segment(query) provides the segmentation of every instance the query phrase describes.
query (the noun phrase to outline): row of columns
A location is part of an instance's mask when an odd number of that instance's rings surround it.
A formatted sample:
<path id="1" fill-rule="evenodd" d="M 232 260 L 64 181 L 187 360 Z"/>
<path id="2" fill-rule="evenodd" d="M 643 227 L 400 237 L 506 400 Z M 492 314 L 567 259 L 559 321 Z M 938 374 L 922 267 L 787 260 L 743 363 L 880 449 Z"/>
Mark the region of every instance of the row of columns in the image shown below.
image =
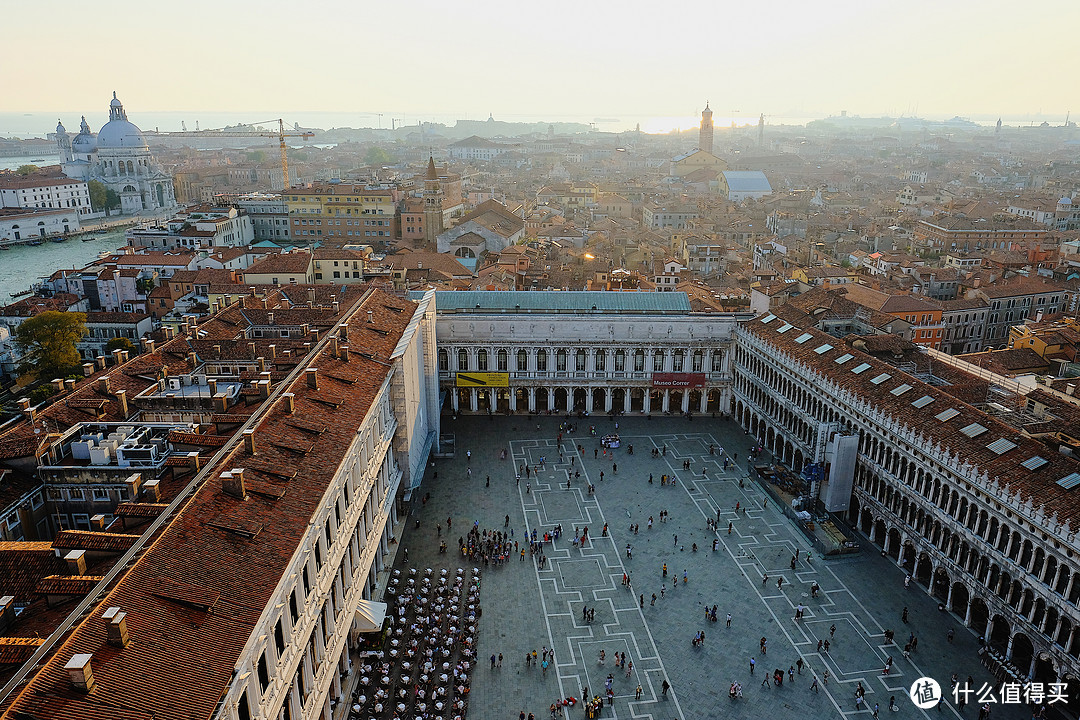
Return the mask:
<path id="1" fill-rule="evenodd" d="M 486 392 L 488 396 L 488 407 L 494 409 L 497 405 L 497 388 L 470 388 L 469 410 L 476 413 L 479 408 L 480 393 Z M 581 388 L 566 387 L 566 408 L 556 408 L 555 388 L 548 388 L 546 411 L 564 411 L 568 413 L 573 411 L 574 391 Z M 630 413 L 632 400 L 631 389 L 644 390 L 643 404 L 643 413 L 652 412 L 651 404 L 652 400 L 649 388 L 625 388 L 622 412 L 626 414 Z M 595 388 L 582 388 L 586 391 L 585 402 L 585 410 L 590 413 L 595 411 L 594 392 Z M 605 395 L 603 412 L 610 412 L 613 408 L 614 388 L 603 388 Z M 671 408 L 671 390 L 664 389 L 659 412 L 669 412 Z M 528 387 L 528 412 L 536 412 L 536 396 L 538 388 Z M 696 412 L 703 414 L 707 412 L 708 394 L 707 389 L 701 389 L 701 395 Z M 685 413 L 690 411 L 690 390 L 684 390 L 682 396 L 680 412 Z M 509 388 L 509 404 L 511 412 L 518 412 L 516 388 Z M 455 387 L 452 396 L 452 405 L 454 412 L 460 412 L 460 394 Z"/>

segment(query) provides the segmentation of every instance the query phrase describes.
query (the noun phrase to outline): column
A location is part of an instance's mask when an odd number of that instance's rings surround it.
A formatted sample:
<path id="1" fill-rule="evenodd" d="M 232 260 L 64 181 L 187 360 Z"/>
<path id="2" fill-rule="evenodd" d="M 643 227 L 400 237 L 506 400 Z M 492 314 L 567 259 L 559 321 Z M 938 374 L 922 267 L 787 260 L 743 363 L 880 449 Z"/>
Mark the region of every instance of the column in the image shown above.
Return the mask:
<path id="1" fill-rule="evenodd" d="M 489 400 L 489 413 L 494 413 L 497 409 L 497 395 L 496 390 L 492 388 L 488 390 Z"/>
<path id="2" fill-rule="evenodd" d="M 670 390 L 665 389 L 663 394 L 662 405 L 662 411 L 666 413 L 670 408 Z"/>
<path id="3" fill-rule="evenodd" d="M 509 391 L 509 406 L 511 412 L 517 412 L 517 397 L 516 388 L 510 386 Z"/>
<path id="4" fill-rule="evenodd" d="M 708 393 L 707 389 L 703 387 L 699 404 L 699 414 L 705 414 L 707 410 L 708 397 Z"/>
<path id="5" fill-rule="evenodd" d="M 643 411 L 647 414 L 651 412 L 651 394 L 650 390 L 647 386 L 645 389 L 644 387 Z"/>
<path id="6" fill-rule="evenodd" d="M 973 601 L 974 597 L 969 590 L 969 594 L 967 606 L 965 614 L 964 623 L 965 627 L 970 627 L 971 621 L 971 614 Z"/>
<path id="7" fill-rule="evenodd" d="M 547 408 L 549 412 L 555 410 L 555 395 L 554 388 L 549 387 L 547 395 L 548 401 L 548 408 Z"/>
<path id="8" fill-rule="evenodd" d="M 478 408 L 478 394 L 476 388 L 470 388 L 470 410 L 473 412 L 477 412 Z"/>
<path id="9" fill-rule="evenodd" d="M 605 413 L 609 413 L 612 409 L 613 399 L 613 392 L 610 387 L 605 389 L 605 407 L 604 409 Z"/>
<path id="10" fill-rule="evenodd" d="M 626 387 L 624 394 L 624 413 L 629 414 L 631 410 L 631 389 Z"/>
<path id="11" fill-rule="evenodd" d="M 566 406 L 565 411 L 567 414 L 571 413 L 573 409 L 574 393 L 574 387 L 568 387 L 566 397 Z"/>
<path id="12" fill-rule="evenodd" d="M 689 390 L 684 390 L 682 401 L 682 405 L 681 410 L 684 415 L 689 411 L 690 395 Z"/>
<path id="13" fill-rule="evenodd" d="M 952 605 L 953 589 L 954 585 L 950 584 L 945 604 L 947 609 L 952 610 Z"/>
<path id="14" fill-rule="evenodd" d="M 459 411 L 459 393 L 456 387 L 451 387 L 452 404 L 453 410 L 456 415 Z"/>
<path id="15" fill-rule="evenodd" d="M 527 389 L 528 395 L 528 411 L 533 413 L 536 409 L 536 388 L 532 387 Z"/>
<path id="16" fill-rule="evenodd" d="M 587 412 L 592 413 L 593 411 L 593 388 L 586 388 L 586 403 L 585 408 Z"/>

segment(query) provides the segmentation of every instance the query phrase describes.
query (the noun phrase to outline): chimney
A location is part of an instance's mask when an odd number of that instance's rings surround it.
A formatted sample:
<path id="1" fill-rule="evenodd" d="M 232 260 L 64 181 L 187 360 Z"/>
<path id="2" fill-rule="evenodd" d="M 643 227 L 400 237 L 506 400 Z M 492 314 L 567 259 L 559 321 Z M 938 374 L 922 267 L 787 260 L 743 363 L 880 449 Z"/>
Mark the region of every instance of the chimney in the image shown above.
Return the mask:
<path id="1" fill-rule="evenodd" d="M 276 359 L 277 355 L 277 348 L 276 344 L 270 344 L 268 347 L 271 359 Z"/>
<path id="2" fill-rule="evenodd" d="M 267 315 L 267 324 L 269 325 L 273 325 L 274 323 L 274 313 L 272 312 L 268 312 Z"/>
<path id="3" fill-rule="evenodd" d="M 160 499 L 160 481 L 157 479 L 153 479 L 143 484 L 143 489 L 144 501 L 158 503 Z"/>
<path id="4" fill-rule="evenodd" d="M 144 352 L 149 354 L 154 352 L 155 346 L 155 342 L 152 338 L 147 338 L 143 340 Z"/>
<path id="5" fill-rule="evenodd" d="M 221 345 L 216 343 L 213 347 L 215 354 L 215 358 L 220 359 L 221 357 Z"/>
<path id="6" fill-rule="evenodd" d="M 305 372 L 308 386 L 313 389 L 318 390 L 318 373 L 317 368 L 307 368 Z"/>
<path id="7" fill-rule="evenodd" d="M 141 474 L 139 473 L 131 473 L 124 481 L 128 491 L 128 497 L 133 498 L 137 498 L 142 483 Z"/>
<path id="8" fill-rule="evenodd" d="M 347 342 L 349 339 L 348 326 L 345 322 L 338 325 L 338 335 L 341 340 Z"/>
<path id="9" fill-rule="evenodd" d="M 196 451 L 191 451 L 187 453 L 189 469 L 193 473 L 198 473 L 201 467 L 201 463 L 199 453 Z"/>
<path id="10" fill-rule="evenodd" d="M 246 309 L 246 296 L 242 296 L 238 298 L 237 303 L 241 309 Z"/>
<path id="11" fill-rule="evenodd" d="M 82 364 L 82 368 L 84 377 L 90 377 L 94 372 L 95 366 L 91 361 L 86 363 Z"/>
<path id="12" fill-rule="evenodd" d="M 82 692 L 89 693 L 94 689 L 95 683 L 92 673 L 91 666 L 92 654 L 75 654 L 67 663 L 64 668 L 67 672 L 73 688 Z"/>
<path id="13" fill-rule="evenodd" d="M 319 333 L 318 330 L 312 329 L 309 334 L 310 340 L 313 344 L 317 342 L 319 337 Z"/>
<path id="14" fill-rule="evenodd" d="M 96 514 L 90 518 L 91 529 L 96 531 L 100 531 L 104 529 L 105 525 L 105 514 Z"/>
<path id="15" fill-rule="evenodd" d="M 123 364 L 125 364 L 129 361 L 130 353 L 128 350 L 122 350 L 120 356 L 121 360 L 119 361 Z"/>
<path id="16" fill-rule="evenodd" d="M 295 395 L 292 393 L 286 393 L 283 396 L 282 395 L 285 407 L 285 411 L 289 414 L 293 414 L 295 411 Z"/>
<path id="17" fill-rule="evenodd" d="M 286 358 L 291 358 L 292 356 L 292 350 L 290 349 L 285 349 L 283 352 L 283 357 Z"/>
<path id="18" fill-rule="evenodd" d="M 121 418 L 126 419 L 128 416 L 129 410 L 126 395 L 126 390 L 120 389 L 115 394 L 119 406 Z"/>
<path id="19" fill-rule="evenodd" d="M 245 448 L 248 453 L 254 455 L 256 454 L 256 450 L 255 433 L 254 429 L 248 429 L 242 433 L 244 438 Z"/>
<path id="20" fill-rule="evenodd" d="M 51 383 L 57 393 L 63 392 L 64 388 L 64 382 L 63 378 L 56 378 L 51 381 Z"/>
<path id="21" fill-rule="evenodd" d="M 110 379 L 108 375 L 98 378 L 98 390 L 105 394 L 109 394 L 110 390 Z"/>
<path id="22" fill-rule="evenodd" d="M 228 398 L 227 394 L 223 392 L 220 392 L 213 395 L 213 399 L 214 411 L 220 413 L 226 413 L 228 408 Z"/>
<path id="23" fill-rule="evenodd" d="M 370 324 L 374 324 L 373 313 L 372 309 L 367 311 L 368 316 L 368 320 L 366 321 Z"/>
<path id="24" fill-rule="evenodd" d="M 181 332 L 186 335 L 189 334 L 190 330 L 189 320 L 187 318 L 183 318 L 181 326 Z"/>
<path id="25" fill-rule="evenodd" d="M 125 648 L 129 641 L 129 637 L 126 625 L 126 613 L 121 611 L 119 607 L 110 607 L 105 612 L 102 617 L 106 624 L 109 644 L 119 648 Z"/>
<path id="26" fill-rule="evenodd" d="M 266 362 L 265 357 L 261 356 L 257 358 L 257 362 L 258 372 L 262 373 L 266 372 L 266 366 L 267 366 Z"/>
<path id="27" fill-rule="evenodd" d="M 217 380 L 213 378 L 208 378 L 207 382 L 211 396 L 217 395 Z"/>
<path id="28" fill-rule="evenodd" d="M 15 618 L 14 604 L 15 596 L 7 595 L 0 598 L 0 634 L 4 634 L 13 622 Z"/>
<path id="29" fill-rule="evenodd" d="M 300 335 L 304 336 L 308 335 L 310 330 L 310 325 L 306 323 L 305 323 L 301 325 L 301 330 Z"/>
<path id="30" fill-rule="evenodd" d="M 164 393 L 166 389 L 166 379 L 163 377 L 158 379 L 157 383 L 159 392 Z"/>
<path id="31" fill-rule="evenodd" d="M 76 384 L 76 380 L 68 378 L 64 380 L 64 389 L 70 392 L 74 390 Z"/>
<path id="32" fill-rule="evenodd" d="M 194 368 L 198 366 L 198 360 L 197 353 L 193 351 L 190 351 L 187 356 L 188 363 Z"/>
<path id="33" fill-rule="evenodd" d="M 334 301 L 332 304 L 333 313 L 336 314 L 339 312 L 340 308 L 340 304 L 338 301 Z"/>
<path id="34" fill-rule="evenodd" d="M 97 370 L 105 370 L 107 362 L 105 355 L 99 355 L 95 357 L 95 364 Z"/>
<path id="35" fill-rule="evenodd" d="M 85 550 L 70 550 L 64 557 L 69 575 L 81 576 L 86 574 L 86 565 Z"/>
<path id="36" fill-rule="evenodd" d="M 339 354 L 339 346 L 338 339 L 336 336 L 331 338 L 331 345 L 330 343 L 331 351 L 331 357 L 337 358 Z"/>
<path id="37" fill-rule="evenodd" d="M 348 363 L 350 358 L 349 353 L 349 344 L 344 344 L 340 346 L 339 352 L 339 356 L 342 361 Z"/>
<path id="38" fill-rule="evenodd" d="M 1067 395 L 1071 396 L 1075 396 L 1076 386 L 1075 382 L 1067 385 L 1065 391 Z"/>
<path id="39" fill-rule="evenodd" d="M 248 342 L 248 349 L 252 357 L 256 357 L 256 342 Z"/>
<path id="40" fill-rule="evenodd" d="M 174 338 L 175 334 L 175 329 L 169 325 L 163 326 L 165 334 L 166 340 L 170 340 Z"/>
<path id="41" fill-rule="evenodd" d="M 169 370 L 167 365 L 163 365 L 161 369 L 161 374 L 162 378 L 168 378 L 169 374 Z"/>
<path id="42" fill-rule="evenodd" d="M 271 393 L 271 382 L 267 379 L 261 379 L 256 382 L 259 392 L 259 396 L 262 401 L 268 399 Z"/>
<path id="43" fill-rule="evenodd" d="M 245 499 L 246 495 L 243 475 L 245 471 L 241 468 L 235 468 L 230 471 L 221 472 L 222 488 L 225 493 L 242 500 Z"/>

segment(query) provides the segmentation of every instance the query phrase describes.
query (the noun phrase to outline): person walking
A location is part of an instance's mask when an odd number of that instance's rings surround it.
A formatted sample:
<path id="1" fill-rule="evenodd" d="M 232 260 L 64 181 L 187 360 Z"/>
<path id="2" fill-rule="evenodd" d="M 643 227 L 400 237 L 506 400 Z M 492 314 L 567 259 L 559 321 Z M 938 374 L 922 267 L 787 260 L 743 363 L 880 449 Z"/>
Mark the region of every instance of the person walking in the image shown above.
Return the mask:
<path id="1" fill-rule="evenodd" d="M 670 689 L 670 685 L 666 679 L 664 679 L 661 686 L 662 690 L 662 696 L 666 699 L 668 691 Z"/>
<path id="2" fill-rule="evenodd" d="M 750 673 L 752 676 L 755 672 L 755 668 L 756 662 L 755 658 L 751 657 L 749 663 Z"/>
<path id="3" fill-rule="evenodd" d="M 801 675 L 801 671 L 803 667 L 804 663 L 803 659 L 801 657 L 797 659 L 796 664 L 797 668 L 797 672 Z"/>
<path id="4" fill-rule="evenodd" d="M 830 638 L 833 637 L 836 631 L 836 627 L 835 624 L 832 624 L 829 629 L 830 633 Z"/>
<path id="5" fill-rule="evenodd" d="M 731 613 L 727 613 L 726 620 L 726 627 L 729 628 L 731 627 L 732 617 Z"/>
<path id="6" fill-rule="evenodd" d="M 908 609 L 905 605 L 902 612 L 901 618 L 903 623 L 908 623 Z"/>

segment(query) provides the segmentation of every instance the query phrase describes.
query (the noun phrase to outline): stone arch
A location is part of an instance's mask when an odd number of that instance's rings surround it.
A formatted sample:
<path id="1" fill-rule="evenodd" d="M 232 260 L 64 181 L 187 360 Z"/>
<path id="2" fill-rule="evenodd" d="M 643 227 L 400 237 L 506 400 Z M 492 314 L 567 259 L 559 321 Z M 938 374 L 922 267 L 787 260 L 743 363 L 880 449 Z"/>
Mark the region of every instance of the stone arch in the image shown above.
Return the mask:
<path id="1" fill-rule="evenodd" d="M 951 582 L 948 574 L 944 569 L 939 567 L 933 572 L 933 577 L 931 591 L 933 596 L 943 603 L 948 601 L 949 593 Z"/>
<path id="2" fill-rule="evenodd" d="M 962 618 L 966 618 L 967 614 L 969 598 L 969 593 L 967 587 L 961 582 L 956 582 L 952 584 L 951 601 L 951 610 Z"/>
<path id="3" fill-rule="evenodd" d="M 1012 647 L 1010 660 L 1019 670 L 1022 675 L 1026 675 L 1028 670 L 1031 666 L 1034 659 L 1034 647 L 1027 635 L 1021 632 L 1017 632 L 1012 639 Z"/>
<path id="4" fill-rule="evenodd" d="M 902 539 L 900 531 L 896 528 L 890 528 L 887 535 L 888 539 L 888 554 L 895 560 L 899 562 L 901 549 Z"/>
<path id="5" fill-rule="evenodd" d="M 933 562 L 928 553 L 924 552 L 918 554 L 913 573 L 912 574 L 916 582 L 923 587 L 929 589 L 931 585 L 933 573 Z"/>
<path id="6" fill-rule="evenodd" d="M 1011 635 L 1011 626 L 1005 617 L 996 613 L 991 619 L 988 628 L 988 632 L 987 641 L 990 646 L 1003 656 L 1006 656 Z"/>
<path id="7" fill-rule="evenodd" d="M 987 604 L 982 598 L 975 596 L 970 600 L 970 609 L 969 613 L 970 619 L 969 625 L 976 633 L 985 638 L 988 629 L 989 611 Z"/>

